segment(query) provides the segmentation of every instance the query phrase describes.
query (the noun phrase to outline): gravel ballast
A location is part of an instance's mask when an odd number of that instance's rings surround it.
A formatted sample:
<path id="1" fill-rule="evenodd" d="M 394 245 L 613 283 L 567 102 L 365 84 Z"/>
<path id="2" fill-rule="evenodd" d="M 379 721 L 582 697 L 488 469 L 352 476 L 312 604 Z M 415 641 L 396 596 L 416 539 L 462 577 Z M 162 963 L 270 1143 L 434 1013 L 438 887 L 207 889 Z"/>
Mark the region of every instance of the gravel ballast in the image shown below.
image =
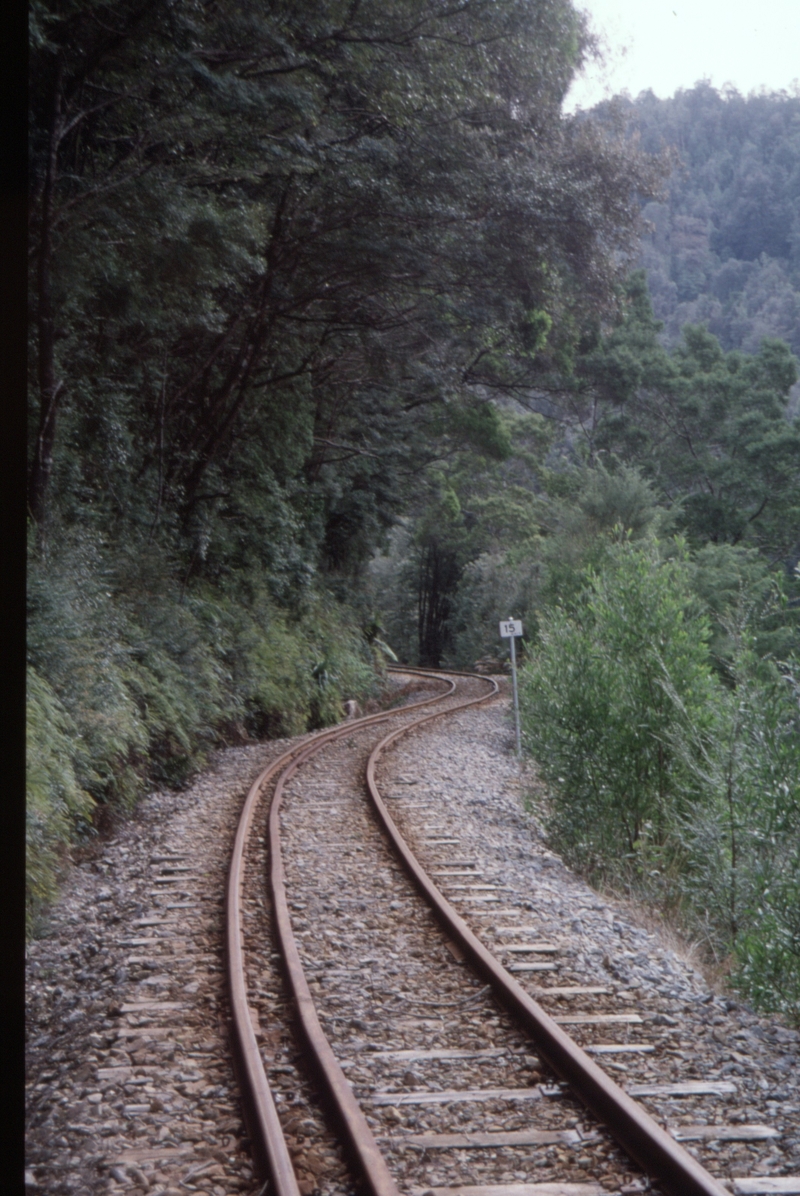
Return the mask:
<path id="1" fill-rule="evenodd" d="M 290 744 L 280 742 L 226 749 L 186 792 L 152 794 L 92 860 L 74 868 L 49 918 L 48 933 L 31 944 L 28 953 L 28 1189 L 50 1192 L 257 1193 L 261 1187 L 253 1173 L 228 1051 L 222 946 L 223 885 L 238 812 L 252 778 Z M 641 1097 L 652 1115 L 672 1127 L 768 1125 L 777 1136 L 750 1142 L 692 1139 L 685 1144 L 718 1176 L 783 1176 L 800 1173 L 800 1049 L 796 1032 L 710 990 L 700 973 L 620 904 L 597 895 L 546 848 L 524 809 L 506 702 L 454 715 L 404 739 L 387 756 L 378 779 L 408 840 L 431 870 L 464 850 L 488 889 L 452 890 L 451 899 L 488 945 L 500 953 L 515 937 L 506 928 L 530 924 L 558 949 L 558 971 L 521 975 L 529 989 L 552 986 L 609 988 L 618 1008 L 635 1009 L 644 1021 L 628 1038 L 655 1046 L 652 1054 L 620 1054 L 603 1059 L 615 1077 L 628 1085 L 714 1079 L 734 1086 L 720 1097 Z M 553 999 L 560 1014 L 590 1014 L 601 998 L 590 995 Z M 622 1038 L 579 1023 L 569 1031 L 585 1046 Z M 337 986 L 331 965 L 314 982 L 321 995 Z M 338 1191 L 347 1190 L 334 1147 L 327 1143 Z M 290 1091 L 299 1054 L 294 1052 L 282 1079 Z M 305 1190 L 324 1189 L 324 1166 L 317 1182 L 309 1166 Z M 325 766 L 318 779 L 323 788 L 339 784 Z M 409 963 L 401 946 L 394 965 L 403 975 Z M 337 841 L 330 836 L 331 868 L 339 866 Z M 289 801 L 286 834 L 298 833 Z M 351 1077 L 358 1081 L 359 1056 L 351 1055 Z M 308 1130 L 324 1119 L 312 1108 Z M 475 1043 L 484 1043 L 483 1027 L 475 1025 Z M 441 1163 L 438 1178 L 449 1179 L 449 1164 Z M 426 984 L 421 962 L 413 984 Z M 356 1028 L 350 1040 L 370 1037 Z"/>

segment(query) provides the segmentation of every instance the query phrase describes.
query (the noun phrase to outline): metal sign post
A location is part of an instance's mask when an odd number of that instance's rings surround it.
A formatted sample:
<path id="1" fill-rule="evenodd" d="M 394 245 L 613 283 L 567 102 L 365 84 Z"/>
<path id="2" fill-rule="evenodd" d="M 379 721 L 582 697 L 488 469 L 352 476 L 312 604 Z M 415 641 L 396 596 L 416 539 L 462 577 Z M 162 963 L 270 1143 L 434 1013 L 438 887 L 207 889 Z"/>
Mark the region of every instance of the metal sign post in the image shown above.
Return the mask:
<path id="1" fill-rule="evenodd" d="M 521 759 L 521 743 L 520 722 L 516 664 L 515 640 L 523 634 L 522 624 L 520 620 L 508 619 L 499 623 L 500 637 L 510 639 L 510 646 L 512 670 L 512 677 L 517 755 Z"/>

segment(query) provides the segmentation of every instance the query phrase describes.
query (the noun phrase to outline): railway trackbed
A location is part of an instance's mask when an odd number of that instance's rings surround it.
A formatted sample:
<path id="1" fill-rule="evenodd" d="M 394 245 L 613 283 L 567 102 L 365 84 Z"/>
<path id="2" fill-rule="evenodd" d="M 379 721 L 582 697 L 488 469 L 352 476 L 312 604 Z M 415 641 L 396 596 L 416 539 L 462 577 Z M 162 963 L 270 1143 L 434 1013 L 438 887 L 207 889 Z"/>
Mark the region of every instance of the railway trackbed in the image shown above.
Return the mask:
<path id="1" fill-rule="evenodd" d="M 459 677 L 455 689 L 424 711 L 405 710 L 389 734 L 375 734 L 383 715 L 331 732 L 265 772 L 252 786 L 237 841 L 228 899 L 229 973 L 242 1086 L 257 1159 L 280 1196 L 311 1190 L 348 1191 L 359 1181 L 375 1196 L 430 1192 L 439 1196 L 578 1196 L 642 1190 L 651 1181 L 673 1196 L 719 1196 L 730 1188 L 739 1193 L 800 1192 L 800 1178 L 785 1175 L 725 1176 L 713 1164 L 713 1146 L 721 1141 L 764 1142 L 779 1136 L 773 1124 L 708 1121 L 704 1108 L 737 1092 L 734 1081 L 717 1076 L 677 1078 L 674 1056 L 659 1051 L 662 1075 L 652 1075 L 656 1044 L 639 1031 L 646 1025 L 637 996 L 621 983 L 563 983 L 557 944 L 545 940 L 518 900 L 505 900 L 503 879 L 482 872 L 474 838 L 464 835 L 446 800 L 409 798 L 410 789 L 382 794 L 378 774 L 382 754 L 410 731 L 493 697 L 497 687 L 484 679 Z M 285 1077 L 295 1080 L 295 1070 L 259 1045 L 275 1016 L 275 977 L 262 971 L 265 935 L 283 969 L 304 1057 L 338 1138 L 311 1153 L 301 1145 L 318 1131 L 314 1120 L 287 1114 Z M 699 1109 L 696 1123 L 665 1128 L 645 1107 L 648 1101 L 680 1102 Z M 709 1168 L 681 1145 L 679 1139 L 706 1144 Z M 623 1086 L 597 1060 L 608 1060 L 632 1077 Z M 353 766 L 364 770 L 369 798 L 352 782 Z M 256 811 L 262 801 L 270 810 L 266 833 Z M 254 896 L 268 874 L 268 899 Z M 470 1158 L 482 1154 L 479 1183 Z M 636 1083 L 637 1064 L 648 1078 Z M 679 1023 L 661 1013 L 660 1024 Z"/>
<path id="2" fill-rule="evenodd" d="M 492 989 L 492 964 L 477 972 L 468 958 L 471 934 L 546 1013 L 722 1186 L 715 1190 L 754 1194 L 800 1190 L 800 1065 L 797 1033 L 719 996 L 619 906 L 596 895 L 547 851 L 521 807 L 504 703 L 454 710 L 461 700 L 490 695 L 488 681 L 453 676 L 456 692 L 442 678 L 425 682 L 432 706 L 336 727 L 331 735 L 229 751 L 186 795 L 156 795 L 142 806 L 158 816 L 128 826 L 92 871 L 80 869 L 47 938 L 31 946 L 31 1191 L 224 1196 L 269 1191 L 314 1196 L 346 1196 L 365 1187 L 353 1128 L 364 1130 L 380 1191 L 418 1196 L 587 1196 L 648 1190 L 647 1173 L 621 1149 L 602 1122 L 561 1081 L 546 1043 Z M 231 1008 L 225 979 L 237 952 L 224 953 L 223 927 L 236 925 L 222 899 L 241 802 L 255 771 L 272 773 L 252 788 L 251 820 L 238 878 L 244 1030 L 273 1104 L 273 1117 L 255 1109 L 240 1055 L 238 1087 L 230 1072 Z M 373 766 L 378 793 L 399 832 L 458 917 L 445 931 L 393 849 L 363 785 L 367 763 L 379 740 L 419 716 L 447 708 L 451 712 L 388 746 Z M 314 1063 L 297 1009 L 316 1020 L 351 1108 L 337 1116 L 325 1075 Z M 280 782 L 272 829 L 279 832 L 286 910 L 278 917 L 268 837 L 269 810 Z M 276 1181 L 258 1121 L 271 1121 L 284 1174 Z M 305 979 L 287 981 L 286 948 Z M 242 1097 L 251 1137 L 242 1139 Z"/>

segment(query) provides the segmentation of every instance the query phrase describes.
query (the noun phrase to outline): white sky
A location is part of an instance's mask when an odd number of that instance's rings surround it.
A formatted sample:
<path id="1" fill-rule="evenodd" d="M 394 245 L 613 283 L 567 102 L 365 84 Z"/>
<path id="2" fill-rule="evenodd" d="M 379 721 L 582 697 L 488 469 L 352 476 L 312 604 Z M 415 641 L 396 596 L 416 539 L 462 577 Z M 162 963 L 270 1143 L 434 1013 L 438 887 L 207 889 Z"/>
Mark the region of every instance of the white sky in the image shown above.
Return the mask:
<path id="1" fill-rule="evenodd" d="M 626 90 L 634 97 L 649 87 L 659 98 L 667 98 L 680 88 L 689 88 L 703 78 L 719 89 L 730 83 L 744 94 L 760 89 L 792 91 L 800 85 L 800 0 L 575 0 L 576 7 L 588 12 L 592 26 L 605 50 L 605 64 L 590 62 L 571 88 L 565 106 L 567 110 L 589 107 L 604 98 Z"/>

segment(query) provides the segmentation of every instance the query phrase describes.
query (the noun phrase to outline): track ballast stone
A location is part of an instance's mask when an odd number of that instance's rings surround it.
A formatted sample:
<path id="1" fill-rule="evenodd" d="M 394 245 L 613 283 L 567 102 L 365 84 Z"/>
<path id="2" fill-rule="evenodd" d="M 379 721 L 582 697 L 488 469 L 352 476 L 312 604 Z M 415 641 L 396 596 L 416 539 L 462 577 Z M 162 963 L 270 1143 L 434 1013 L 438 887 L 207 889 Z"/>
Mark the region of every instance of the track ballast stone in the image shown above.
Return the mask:
<path id="1" fill-rule="evenodd" d="M 162 1192 L 250 1193 L 259 1191 L 248 1152 L 227 1041 L 227 1014 L 222 951 L 222 921 L 227 865 L 240 805 L 253 776 L 288 745 L 286 740 L 267 744 L 226 749 L 186 792 L 150 794 L 93 861 L 75 867 L 49 917 L 47 934 L 29 945 L 27 1006 L 28 1088 L 27 1188 L 49 1193 Z"/>
<path id="2" fill-rule="evenodd" d="M 238 812 L 252 778 L 290 744 L 278 742 L 220 751 L 213 766 L 186 792 L 150 795 L 94 861 L 75 868 L 51 914 L 48 934 L 31 944 L 28 954 L 28 1187 L 45 1192 L 257 1193 L 261 1186 L 253 1174 L 228 1049 L 222 947 L 224 883 Z M 500 903 L 491 890 L 476 891 L 458 907 L 490 946 L 509 942 L 505 923 L 524 924 L 502 910 L 517 909 L 559 948 L 558 976 L 535 973 L 524 983 L 613 987 L 616 1009 L 625 1001 L 645 1018 L 637 1037 L 657 1047 L 653 1055 L 611 1055 L 602 1061 L 623 1084 L 716 1078 L 735 1083 L 735 1093 L 721 1098 L 642 1098 L 650 1113 L 671 1128 L 760 1123 L 773 1127 L 780 1136 L 763 1142 L 688 1141 L 686 1145 L 717 1175 L 786 1175 L 800 1172 L 800 1051 L 797 1032 L 710 992 L 700 976 L 618 905 L 597 895 L 548 851 L 522 807 L 519 775 L 504 703 L 459 714 L 403 739 L 387 756 L 379 781 L 414 849 L 431 868 L 463 849 L 479 866 L 483 883 L 502 885 Z M 265 944 L 260 1037 L 274 1041 L 272 1082 L 282 1087 L 306 1194 L 322 1188 L 349 1191 L 334 1132 L 326 1126 L 314 1087 L 302 1073 L 302 1057 L 287 1026 L 268 1023 L 288 1011 L 269 944 Z M 624 1041 L 620 1034 L 574 1026 L 569 1030 L 581 1043 Z M 557 1015 L 592 1010 L 599 998 L 559 999 Z M 473 1153 L 461 1152 L 461 1182 L 486 1170 Z M 429 1073 L 424 1062 L 406 1068 L 408 1089 Z M 369 1038 L 368 1023 L 348 1028 L 355 1046 Z M 520 1149 L 505 1182 L 523 1179 Z M 441 811 L 445 832 L 430 827 L 430 809 Z M 409 960 L 398 942 L 397 975 L 401 978 Z M 553 1145 L 538 1152 L 556 1163 L 563 1150 Z M 411 1117 L 422 1128 L 436 1128 L 436 1117 Z M 510 1130 L 525 1122 L 520 1112 L 506 1119 Z M 402 936 L 402 904 L 393 913 Z M 462 843 L 444 844 L 450 829 Z M 357 1055 L 349 1075 L 359 1083 Z M 483 1084 L 489 1084 L 492 1068 L 483 1066 Z M 483 1027 L 476 1024 L 476 1043 L 484 1041 Z M 329 967 L 322 982 L 337 982 Z M 441 1162 L 441 1181 L 451 1170 Z"/>
<path id="3" fill-rule="evenodd" d="M 642 1027 L 621 1028 L 567 1025 L 568 1032 L 584 1047 L 603 1042 L 640 1042 L 655 1045 L 653 1054 L 610 1054 L 597 1059 L 625 1087 L 696 1080 L 731 1082 L 736 1090 L 721 1097 L 637 1097 L 657 1121 L 675 1131 L 702 1126 L 760 1124 L 778 1131 L 777 1137 L 749 1142 L 688 1140 L 683 1143 L 717 1178 L 799 1175 L 800 1166 L 800 1034 L 774 1019 L 757 1015 L 739 1002 L 711 992 L 701 975 L 655 934 L 636 924 L 629 909 L 596 893 L 545 847 L 532 816 L 524 814 L 520 774 L 512 754 L 513 740 L 506 709 L 497 704 L 480 711 L 454 715 L 445 726 L 428 728 L 404 740 L 387 756 L 378 779 L 383 792 L 396 795 L 391 808 L 421 862 L 431 871 L 448 855 L 429 842 L 430 832 L 420 825 L 425 806 L 441 808 L 443 820 L 461 840 L 446 851 L 476 860 L 482 881 L 505 886 L 495 914 L 489 902 L 478 914 L 477 904 L 451 900 L 487 945 L 509 963 L 501 948 L 516 936 L 510 927 L 533 924 L 539 937 L 558 945 L 561 964 L 557 975 L 516 976 L 554 1017 L 628 1008 L 643 1017 Z M 611 1001 L 600 996 L 546 999 L 547 986 L 603 986 L 612 989 Z M 416 808 L 400 795 L 413 791 Z"/>

